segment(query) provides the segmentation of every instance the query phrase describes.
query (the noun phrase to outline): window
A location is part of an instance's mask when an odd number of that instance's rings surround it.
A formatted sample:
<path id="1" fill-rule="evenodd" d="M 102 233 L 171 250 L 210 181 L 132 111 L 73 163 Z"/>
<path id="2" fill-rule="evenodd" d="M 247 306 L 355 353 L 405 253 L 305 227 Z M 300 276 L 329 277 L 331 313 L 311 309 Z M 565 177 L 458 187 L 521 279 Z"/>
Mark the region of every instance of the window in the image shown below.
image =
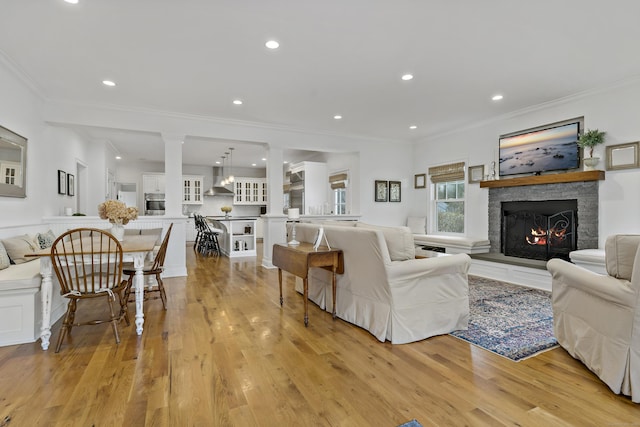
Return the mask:
<path id="1" fill-rule="evenodd" d="M 330 174 L 329 181 L 330 186 L 333 193 L 333 214 L 338 215 L 343 215 L 347 214 L 347 193 L 348 171 L 341 171 Z"/>
<path id="2" fill-rule="evenodd" d="M 337 188 L 333 190 L 334 197 L 333 210 L 334 214 L 338 215 L 342 215 L 346 214 L 346 188 Z"/>
<path id="3" fill-rule="evenodd" d="M 464 233 L 464 219 L 465 210 L 464 201 L 465 185 L 463 180 L 458 181 L 448 181 L 435 183 L 435 213 L 434 217 L 435 221 L 435 231 L 442 233 Z"/>

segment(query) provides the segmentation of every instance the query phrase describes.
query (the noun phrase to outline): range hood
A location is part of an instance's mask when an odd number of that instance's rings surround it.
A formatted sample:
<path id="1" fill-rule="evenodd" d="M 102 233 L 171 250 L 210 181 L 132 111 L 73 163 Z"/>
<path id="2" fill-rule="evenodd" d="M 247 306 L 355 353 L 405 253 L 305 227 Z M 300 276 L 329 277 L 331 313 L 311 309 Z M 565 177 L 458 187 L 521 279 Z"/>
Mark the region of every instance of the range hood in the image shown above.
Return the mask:
<path id="1" fill-rule="evenodd" d="M 220 168 L 214 166 L 213 171 L 213 186 L 203 193 L 205 197 L 206 196 L 233 196 L 234 192 L 221 185 L 222 179 Z"/>

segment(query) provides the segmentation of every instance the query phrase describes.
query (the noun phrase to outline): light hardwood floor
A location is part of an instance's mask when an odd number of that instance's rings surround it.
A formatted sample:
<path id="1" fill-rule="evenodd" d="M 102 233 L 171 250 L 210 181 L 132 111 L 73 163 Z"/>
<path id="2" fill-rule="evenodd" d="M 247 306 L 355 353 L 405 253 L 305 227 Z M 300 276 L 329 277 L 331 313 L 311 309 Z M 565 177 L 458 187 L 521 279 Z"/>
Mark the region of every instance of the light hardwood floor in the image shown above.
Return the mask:
<path id="1" fill-rule="evenodd" d="M 40 350 L 39 343 L 0 348 L 0 426 L 287 426 L 396 426 L 414 418 L 425 426 L 619 426 L 640 425 L 640 406 L 612 392 L 581 364 L 559 347 L 518 364 L 447 335 L 405 345 L 382 344 L 366 331 L 338 319 L 310 304 L 308 329 L 304 327 L 302 297 L 293 290 L 293 277 L 285 273 L 285 306 L 281 310 L 278 300 L 277 271 L 262 268 L 257 259 L 202 258 L 187 247 L 188 278 L 167 279 L 168 311 L 164 311 L 159 300 L 147 302 L 144 335 L 138 338 L 134 326 L 121 326 L 122 343 L 116 346 L 109 324 L 74 328 L 71 341 L 65 342 L 59 354 Z M 51 336 L 55 341 L 60 326 L 58 321 Z"/>

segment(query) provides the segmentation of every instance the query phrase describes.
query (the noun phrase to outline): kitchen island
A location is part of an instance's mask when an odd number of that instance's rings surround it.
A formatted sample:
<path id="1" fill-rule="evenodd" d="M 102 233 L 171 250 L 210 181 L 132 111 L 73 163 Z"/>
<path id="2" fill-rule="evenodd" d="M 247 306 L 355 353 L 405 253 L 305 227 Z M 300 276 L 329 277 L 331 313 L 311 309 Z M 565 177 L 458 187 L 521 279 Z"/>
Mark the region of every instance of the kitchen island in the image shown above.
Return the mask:
<path id="1" fill-rule="evenodd" d="M 241 216 L 235 217 L 231 216 L 227 217 L 221 216 L 207 216 L 206 219 L 216 228 L 223 230 L 219 237 L 219 242 L 220 248 L 223 254 L 231 258 L 236 257 L 241 257 L 256 256 L 256 223 L 257 217 L 247 217 Z"/>

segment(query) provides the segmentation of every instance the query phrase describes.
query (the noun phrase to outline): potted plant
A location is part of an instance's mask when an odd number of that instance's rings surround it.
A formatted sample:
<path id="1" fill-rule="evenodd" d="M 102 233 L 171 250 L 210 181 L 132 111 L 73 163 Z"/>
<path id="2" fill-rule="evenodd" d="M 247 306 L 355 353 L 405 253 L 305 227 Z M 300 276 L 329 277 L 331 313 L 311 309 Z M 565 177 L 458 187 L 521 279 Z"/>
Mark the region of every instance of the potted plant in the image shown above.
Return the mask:
<path id="1" fill-rule="evenodd" d="M 593 169 L 600 159 L 597 157 L 593 157 L 593 151 L 595 146 L 604 143 L 604 137 L 606 132 L 595 129 L 585 131 L 579 138 L 577 143 L 579 147 L 584 149 L 589 148 L 589 158 L 584 158 L 584 162 L 585 168 L 589 170 Z"/>

